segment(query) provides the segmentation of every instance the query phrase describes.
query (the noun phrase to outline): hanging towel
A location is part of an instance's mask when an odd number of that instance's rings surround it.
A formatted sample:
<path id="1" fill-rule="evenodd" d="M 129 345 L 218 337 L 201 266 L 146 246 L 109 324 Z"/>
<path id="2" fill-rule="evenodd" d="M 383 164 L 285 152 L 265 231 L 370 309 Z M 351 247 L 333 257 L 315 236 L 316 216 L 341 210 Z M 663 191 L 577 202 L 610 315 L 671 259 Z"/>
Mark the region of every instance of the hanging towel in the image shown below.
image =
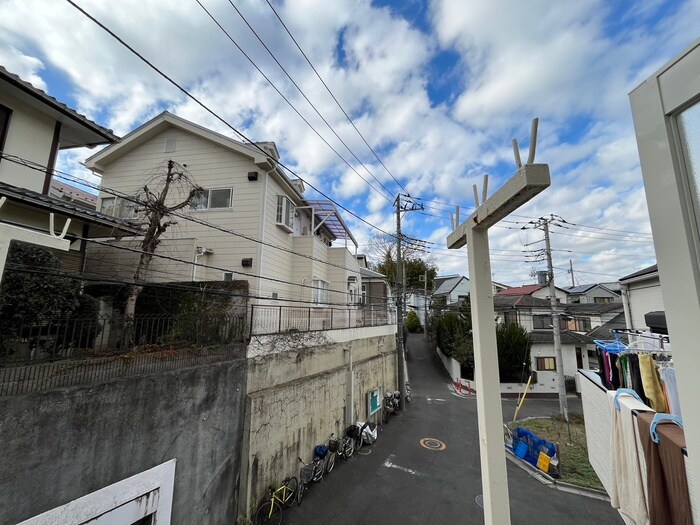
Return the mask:
<path id="1" fill-rule="evenodd" d="M 611 381 L 613 389 L 617 389 L 621 387 L 621 385 L 618 361 L 620 356 L 613 354 L 608 355 L 610 359 L 611 375 Z"/>
<path id="2" fill-rule="evenodd" d="M 643 402 L 645 402 L 648 406 L 650 403 L 645 395 L 642 382 L 640 369 L 638 356 L 635 354 L 630 354 L 629 357 L 630 372 L 631 376 L 632 389 L 636 391 L 640 396 Z"/>
<path id="3" fill-rule="evenodd" d="M 624 354 L 621 358 L 623 366 L 625 388 L 633 388 L 632 383 L 629 364 L 629 356 Z"/>
<path id="4" fill-rule="evenodd" d="M 645 395 L 650 402 L 650 406 L 657 412 L 664 413 L 668 411 L 665 401 L 658 371 L 655 362 L 650 354 L 642 354 L 637 357 L 639 357 L 640 371 Z"/>
<path id="5" fill-rule="evenodd" d="M 662 423 L 657 426 L 656 431 L 661 441 L 657 444 L 653 443 L 650 434 L 650 429 L 654 414 L 650 413 L 645 413 L 637 415 L 637 424 L 645 455 L 647 468 L 649 517 L 651 525 L 692 525 L 692 515 L 690 503 L 684 457 L 682 451 L 686 444 L 683 429 L 671 423 Z"/>
<path id="6" fill-rule="evenodd" d="M 645 485 L 645 479 L 647 470 L 643 453 L 638 447 L 637 430 L 632 410 L 639 410 L 646 411 L 650 408 L 630 395 L 622 395 L 618 397 L 620 410 L 616 410 L 614 401 L 616 392 L 608 392 L 613 418 L 611 450 L 612 461 L 611 492 L 610 490 L 611 505 L 631 520 L 637 525 L 649 525 L 649 518 Z"/>
<path id="7" fill-rule="evenodd" d="M 664 367 L 659 370 L 661 379 L 664 383 L 667 394 L 669 409 L 670 413 L 677 415 L 682 417 L 679 397 L 677 387 L 675 369 L 671 367 Z"/>

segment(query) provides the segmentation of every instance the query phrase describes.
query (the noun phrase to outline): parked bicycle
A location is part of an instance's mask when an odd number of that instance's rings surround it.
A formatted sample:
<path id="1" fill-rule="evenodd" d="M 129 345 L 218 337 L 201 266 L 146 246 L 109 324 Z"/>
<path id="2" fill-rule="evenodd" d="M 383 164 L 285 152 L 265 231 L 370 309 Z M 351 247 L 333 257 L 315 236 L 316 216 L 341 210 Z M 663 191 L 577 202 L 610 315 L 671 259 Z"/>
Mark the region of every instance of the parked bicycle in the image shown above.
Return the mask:
<path id="1" fill-rule="evenodd" d="M 411 388 L 409 383 L 407 381 L 406 383 L 406 387 L 405 398 L 407 402 L 411 402 Z"/>
<path id="2" fill-rule="evenodd" d="M 355 441 L 354 437 L 351 437 L 350 434 L 354 425 L 353 425 L 347 429 L 344 436 L 339 441 L 337 453 L 338 457 L 345 459 L 349 459 L 353 455 L 355 447 Z"/>
<path id="3" fill-rule="evenodd" d="M 298 456 L 298 460 L 301 464 L 299 476 L 300 482 L 300 488 L 297 492 L 296 499 L 298 504 L 300 505 L 303 499 L 306 490 L 309 483 L 314 482 L 318 482 L 322 480 L 324 472 L 324 459 L 315 455 L 313 460 L 310 464 L 305 462 Z"/>
<path id="4" fill-rule="evenodd" d="M 335 438 L 334 432 L 330 437 L 327 445 L 317 446 L 314 451 L 316 455 L 324 457 L 324 472 L 327 474 L 333 470 L 337 454 L 338 446 L 338 442 Z"/>
<path id="5" fill-rule="evenodd" d="M 291 506 L 295 499 L 300 503 L 297 495 L 300 491 L 300 487 L 297 478 L 293 476 L 284 479 L 281 486 L 274 490 L 271 486 L 268 490 L 267 499 L 261 504 L 256 513 L 254 523 L 257 525 L 280 524 L 282 517 L 282 508 Z"/>

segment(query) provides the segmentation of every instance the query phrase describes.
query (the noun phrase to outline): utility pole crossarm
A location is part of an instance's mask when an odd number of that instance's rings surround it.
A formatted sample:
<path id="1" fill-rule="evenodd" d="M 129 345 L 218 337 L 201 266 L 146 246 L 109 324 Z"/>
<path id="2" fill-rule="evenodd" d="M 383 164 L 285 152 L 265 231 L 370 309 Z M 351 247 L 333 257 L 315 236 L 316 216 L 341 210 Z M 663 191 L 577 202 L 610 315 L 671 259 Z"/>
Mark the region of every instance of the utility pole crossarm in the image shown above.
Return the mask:
<path id="1" fill-rule="evenodd" d="M 462 248 L 466 243 L 466 232 L 470 225 L 477 228 L 489 228 L 531 199 L 550 185 L 550 173 L 548 164 L 528 164 L 520 168 L 503 186 L 472 213 L 466 221 L 458 225 L 454 231 L 447 237 L 447 247 L 451 249 Z"/>

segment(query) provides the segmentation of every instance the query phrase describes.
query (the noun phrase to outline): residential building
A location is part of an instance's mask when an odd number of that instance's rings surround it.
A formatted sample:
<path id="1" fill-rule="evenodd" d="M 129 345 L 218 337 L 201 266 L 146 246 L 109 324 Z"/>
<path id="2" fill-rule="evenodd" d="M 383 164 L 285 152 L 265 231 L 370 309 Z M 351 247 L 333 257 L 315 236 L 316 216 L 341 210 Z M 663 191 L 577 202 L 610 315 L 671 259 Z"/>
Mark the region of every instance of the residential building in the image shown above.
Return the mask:
<path id="1" fill-rule="evenodd" d="M 665 310 L 661 284 L 658 268 L 656 264 L 623 277 L 619 281 L 621 289 L 621 295 L 624 308 L 626 327 L 630 329 L 643 330 L 650 328 L 650 323 L 655 324 L 655 327 L 662 328 L 657 319 L 663 318 L 663 330 L 666 330 Z M 647 314 L 652 314 L 648 321 Z"/>
<path id="2" fill-rule="evenodd" d="M 87 159 L 86 166 L 102 176 L 102 185 L 110 190 L 100 193 L 98 204 L 100 211 L 126 218 L 135 216 L 133 198 L 138 198 L 144 184 L 158 184 L 156 174 L 171 160 L 188 173 L 193 183 L 203 188 L 203 193 L 180 212 L 175 224 L 163 235 L 163 247 L 172 260 L 154 259 L 147 278 L 152 281 L 194 281 L 247 280 L 250 284 L 250 300 L 254 307 L 254 329 L 323 329 L 335 324 L 323 311 L 317 318 L 310 307 L 350 310 L 353 317 L 362 298 L 360 265 L 355 257 L 358 244 L 332 202 L 308 199 L 304 195 L 304 183 L 300 180 L 290 180 L 278 165 L 279 155 L 273 142 L 245 144 L 165 112 L 126 135 L 122 140 Z M 114 274 L 127 274 L 139 254 L 112 249 L 110 259 L 105 258 L 104 249 L 90 254 L 101 266 L 113 264 Z M 192 266 L 193 261 L 204 266 Z"/>
<path id="3" fill-rule="evenodd" d="M 0 221 L 20 229 L 5 235 L 26 240 L 28 234 L 19 231 L 48 234 L 44 237 L 33 235 L 32 242 L 47 245 L 43 240 L 51 238 L 50 225 L 58 235 L 65 229 L 65 236 L 70 246 L 69 251 L 57 250 L 56 254 L 71 271 L 82 271 L 85 266 L 86 243 L 83 239 L 137 234 L 138 229 L 122 220 L 99 213 L 51 194 L 52 176 L 59 152 L 66 149 L 112 143 L 119 139 L 111 131 L 97 124 L 0 66 L 0 198 L 6 198 L 0 212 Z M 7 248 L 0 250 L 0 263 L 4 263 Z M 58 186 L 68 188 L 61 181 Z"/>
<path id="4" fill-rule="evenodd" d="M 73 203 L 91 210 L 95 210 L 97 202 L 97 195 L 86 191 L 67 183 L 61 181 L 54 178 L 51 183 L 49 190 L 49 195 L 64 201 Z"/>
<path id="5" fill-rule="evenodd" d="M 603 284 L 594 283 L 568 287 L 564 288 L 568 295 L 568 303 L 603 303 L 620 302 L 621 298 L 619 292 L 614 290 Z"/>
<path id="6" fill-rule="evenodd" d="M 469 280 L 467 277 L 456 275 L 449 275 L 445 276 L 439 276 L 434 279 L 432 296 L 433 300 L 447 306 L 455 304 L 459 302 L 459 298 L 468 296 L 470 291 Z"/>
<path id="7" fill-rule="evenodd" d="M 525 285 L 518 287 L 510 287 L 497 293 L 500 296 L 514 296 L 529 295 L 536 298 L 544 299 L 548 299 L 550 295 L 548 286 L 540 284 L 533 284 L 529 285 Z M 558 303 L 567 303 L 568 292 L 563 288 L 555 287 L 555 294 Z"/>

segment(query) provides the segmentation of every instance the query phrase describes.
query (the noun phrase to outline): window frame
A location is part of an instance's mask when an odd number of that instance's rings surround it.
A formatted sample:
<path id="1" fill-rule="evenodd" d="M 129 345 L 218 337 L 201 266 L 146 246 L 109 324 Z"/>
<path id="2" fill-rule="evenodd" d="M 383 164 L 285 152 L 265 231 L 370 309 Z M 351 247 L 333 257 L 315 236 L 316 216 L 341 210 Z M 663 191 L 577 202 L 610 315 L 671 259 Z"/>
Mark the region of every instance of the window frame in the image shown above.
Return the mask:
<path id="1" fill-rule="evenodd" d="M 292 233 L 294 224 L 294 217 L 296 209 L 296 206 L 292 200 L 285 195 L 277 195 L 276 212 L 276 224 Z M 289 223 L 285 222 L 286 219 Z"/>
<path id="2" fill-rule="evenodd" d="M 108 216 L 115 217 L 116 208 L 117 202 L 117 198 L 113 196 L 111 197 L 101 197 L 99 204 L 99 212 L 103 214 Z M 107 213 L 104 208 L 104 201 L 112 201 L 111 208 L 111 213 Z"/>
<path id="3" fill-rule="evenodd" d="M 317 305 L 327 305 L 329 302 L 329 293 L 330 283 L 322 279 L 312 279 L 312 302 Z"/>
<path id="4" fill-rule="evenodd" d="M 535 368 L 539 373 L 539 371 L 548 372 L 557 371 L 556 364 L 556 356 L 535 356 Z M 550 359 L 552 364 L 551 368 L 547 365 L 550 361 Z"/>
<path id="5" fill-rule="evenodd" d="M 207 188 L 202 192 L 206 194 L 206 206 L 200 207 L 196 207 L 192 206 L 192 200 L 188 206 L 189 210 L 193 212 L 212 211 L 231 210 L 233 207 L 234 191 L 234 187 L 219 187 L 215 188 Z M 223 206 L 211 207 L 212 196 L 212 192 L 219 191 L 225 191 L 223 190 L 229 191 L 228 206 Z"/>

